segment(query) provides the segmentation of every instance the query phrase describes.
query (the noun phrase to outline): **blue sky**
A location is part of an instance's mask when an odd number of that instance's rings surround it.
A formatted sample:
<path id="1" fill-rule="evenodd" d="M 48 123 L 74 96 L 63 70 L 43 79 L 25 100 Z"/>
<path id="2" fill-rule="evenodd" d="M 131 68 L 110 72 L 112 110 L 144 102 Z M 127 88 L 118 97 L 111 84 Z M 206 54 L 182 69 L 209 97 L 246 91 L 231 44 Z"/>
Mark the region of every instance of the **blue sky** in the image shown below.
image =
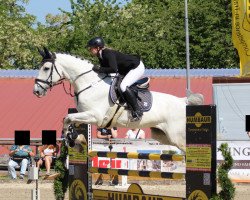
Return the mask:
<path id="1" fill-rule="evenodd" d="M 29 4 L 23 6 L 26 8 L 26 12 L 31 14 L 37 17 L 37 21 L 40 22 L 45 23 L 46 20 L 45 19 L 46 15 L 50 13 L 54 15 L 61 13 L 58 9 L 59 8 L 60 8 L 67 11 L 71 11 L 71 5 L 69 0 L 29 0 Z M 119 0 L 116 2 L 121 2 L 122 4 L 120 5 L 124 5 L 126 2 L 126 0 Z M 130 3 L 130 0 L 129 1 Z"/>
<path id="2" fill-rule="evenodd" d="M 60 8 L 61 8 L 64 10 L 69 11 L 71 10 L 71 6 L 69 0 L 30 0 L 28 4 L 26 6 L 25 4 L 26 12 L 31 14 L 37 17 L 37 21 L 44 23 L 45 23 L 45 19 L 46 15 L 50 13 L 54 15 L 58 14 L 61 12 L 57 9 Z"/>

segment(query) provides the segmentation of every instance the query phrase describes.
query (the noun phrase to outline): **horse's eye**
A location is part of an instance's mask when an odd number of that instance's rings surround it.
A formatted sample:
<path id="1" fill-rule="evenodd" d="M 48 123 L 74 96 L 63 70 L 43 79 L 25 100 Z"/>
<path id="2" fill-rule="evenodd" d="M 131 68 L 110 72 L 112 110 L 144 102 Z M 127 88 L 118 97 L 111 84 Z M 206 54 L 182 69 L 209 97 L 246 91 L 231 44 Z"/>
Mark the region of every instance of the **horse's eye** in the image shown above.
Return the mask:
<path id="1" fill-rule="evenodd" d="M 48 71 L 50 68 L 48 67 L 44 67 L 44 71 Z"/>

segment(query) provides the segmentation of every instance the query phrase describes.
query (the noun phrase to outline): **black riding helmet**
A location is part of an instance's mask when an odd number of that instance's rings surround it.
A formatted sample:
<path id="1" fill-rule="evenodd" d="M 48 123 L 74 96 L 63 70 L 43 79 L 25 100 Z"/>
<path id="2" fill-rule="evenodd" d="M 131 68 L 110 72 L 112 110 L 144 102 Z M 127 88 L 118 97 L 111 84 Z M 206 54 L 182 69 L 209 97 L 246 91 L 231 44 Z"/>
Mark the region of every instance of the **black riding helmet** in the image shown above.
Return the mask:
<path id="1" fill-rule="evenodd" d="M 103 38 L 99 37 L 94 37 L 96 38 L 91 38 L 93 39 L 89 40 L 86 46 L 87 47 L 98 47 L 103 48 L 104 46 L 104 42 Z"/>

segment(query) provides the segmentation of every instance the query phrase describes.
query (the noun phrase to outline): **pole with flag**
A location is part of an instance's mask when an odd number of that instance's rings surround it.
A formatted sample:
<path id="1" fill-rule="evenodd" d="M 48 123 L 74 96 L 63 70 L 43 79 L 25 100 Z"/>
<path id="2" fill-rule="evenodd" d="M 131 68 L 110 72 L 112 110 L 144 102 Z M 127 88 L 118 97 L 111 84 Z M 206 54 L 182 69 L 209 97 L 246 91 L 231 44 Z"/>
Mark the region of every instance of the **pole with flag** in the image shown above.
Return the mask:
<path id="1" fill-rule="evenodd" d="M 185 0 L 185 25 L 186 41 L 186 77 L 187 83 L 186 94 L 187 98 L 189 96 L 191 92 L 190 83 L 190 61 L 189 44 L 189 35 L 188 18 L 188 4 L 187 0 Z"/>
<path id="2" fill-rule="evenodd" d="M 234 46 L 238 51 L 239 56 L 240 60 L 240 76 L 250 76 L 250 0 L 232 0 L 232 39 Z"/>

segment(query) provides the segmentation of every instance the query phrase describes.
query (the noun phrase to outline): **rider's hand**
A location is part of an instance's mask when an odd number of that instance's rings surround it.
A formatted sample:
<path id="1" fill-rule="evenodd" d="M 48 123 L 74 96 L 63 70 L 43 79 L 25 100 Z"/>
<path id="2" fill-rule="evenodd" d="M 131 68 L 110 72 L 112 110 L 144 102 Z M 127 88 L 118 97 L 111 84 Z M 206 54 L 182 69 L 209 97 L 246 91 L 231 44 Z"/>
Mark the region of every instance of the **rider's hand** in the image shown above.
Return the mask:
<path id="1" fill-rule="evenodd" d="M 96 65 L 91 69 L 94 71 L 98 73 L 100 68 L 98 65 Z"/>

